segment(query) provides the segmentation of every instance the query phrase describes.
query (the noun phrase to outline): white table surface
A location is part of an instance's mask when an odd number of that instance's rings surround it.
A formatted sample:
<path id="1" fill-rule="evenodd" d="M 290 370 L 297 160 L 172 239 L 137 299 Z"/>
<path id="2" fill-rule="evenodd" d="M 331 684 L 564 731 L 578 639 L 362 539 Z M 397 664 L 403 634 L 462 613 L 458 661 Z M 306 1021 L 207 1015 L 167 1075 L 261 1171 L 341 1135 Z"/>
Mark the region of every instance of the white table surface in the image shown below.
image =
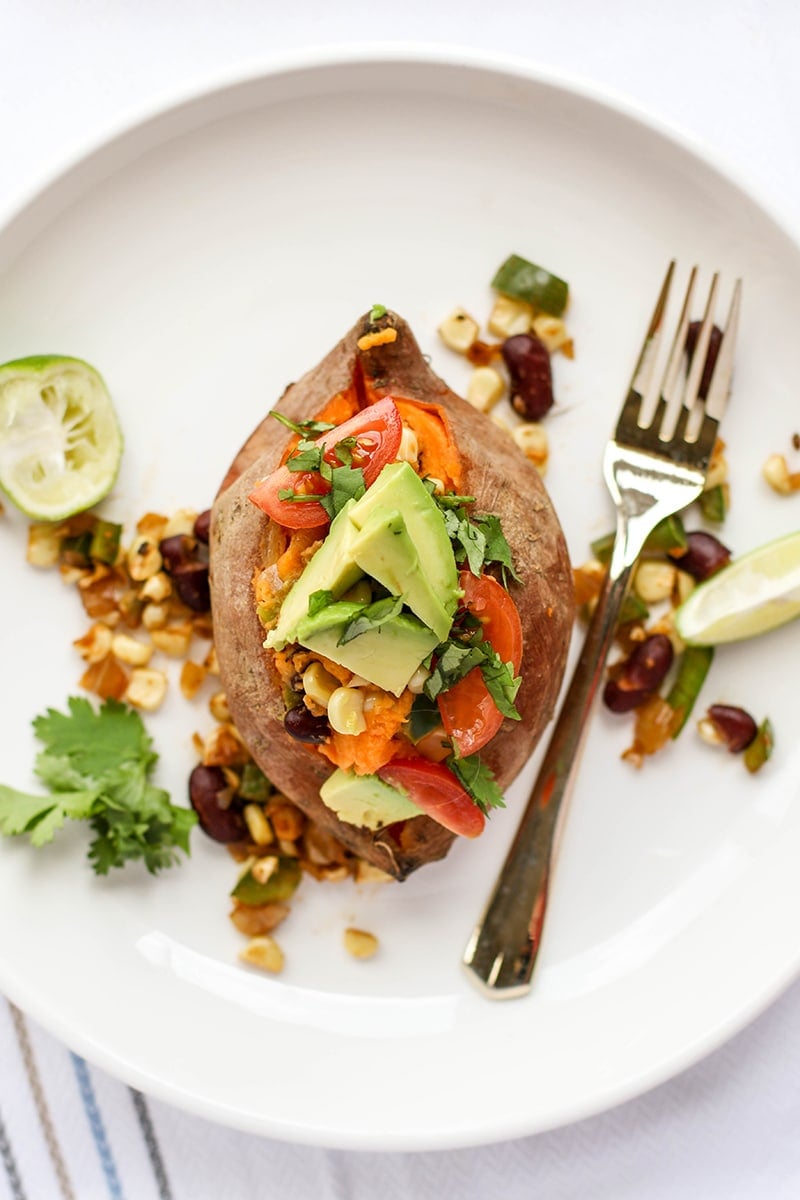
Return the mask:
<path id="1" fill-rule="evenodd" d="M 746 174 L 786 222 L 800 231 L 800 12 L 794 0 L 564 0 L 557 4 L 518 0 L 379 3 L 309 0 L 293 5 L 267 0 L 137 0 L 4 0 L 0 7 L 0 132 L 0 216 L 15 207 L 59 165 L 152 105 L 309 46 L 398 42 L 458 45 L 527 58 L 624 96 L 704 142 Z M 800 983 L 796 983 L 752 1025 L 703 1062 L 639 1099 L 576 1125 L 501 1146 L 413 1155 L 340 1152 L 283 1144 L 222 1129 L 132 1091 L 81 1060 L 0 1000 L 0 1198 L 117 1197 L 189 1199 L 288 1196 L 318 1200 L 371 1197 L 532 1197 L 625 1200 L 632 1197 L 777 1200 L 800 1195 Z M 40 1083 L 49 1121 L 43 1118 L 23 1052 Z"/>

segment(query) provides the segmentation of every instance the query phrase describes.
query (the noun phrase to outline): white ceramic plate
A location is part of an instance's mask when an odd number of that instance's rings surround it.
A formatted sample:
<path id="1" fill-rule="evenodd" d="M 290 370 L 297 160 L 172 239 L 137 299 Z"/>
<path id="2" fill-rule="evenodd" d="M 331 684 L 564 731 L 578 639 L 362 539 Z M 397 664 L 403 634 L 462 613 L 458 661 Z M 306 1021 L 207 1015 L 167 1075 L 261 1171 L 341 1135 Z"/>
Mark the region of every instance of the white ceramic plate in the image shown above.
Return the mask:
<path id="1" fill-rule="evenodd" d="M 436 324 L 457 304 L 488 315 L 492 271 L 511 250 L 538 259 L 571 281 L 576 359 L 556 361 L 559 409 L 548 422 L 552 451 L 548 481 L 576 562 L 612 520 L 598 465 L 667 258 L 745 278 L 745 305 L 734 397 L 726 427 L 735 499 L 724 537 L 739 551 L 796 525 L 796 502 L 774 496 L 760 480 L 760 464 L 773 450 L 791 451 L 800 363 L 800 255 L 792 240 L 749 193 L 690 146 L 622 107 L 515 65 L 401 55 L 296 64 L 198 96 L 141 122 L 60 175 L 0 233 L 0 359 L 51 350 L 83 356 L 104 371 L 128 437 L 124 468 L 108 511 L 132 523 L 144 510 L 207 505 L 235 449 L 287 383 L 316 361 L 366 307 L 381 301 L 407 316 L 441 375 L 462 386 L 463 366 L 436 341 Z M 288 1139 L 370 1149 L 446 1147 L 508 1138 L 568 1122 L 626 1099 L 686 1066 L 740 1028 L 796 973 L 800 958 L 795 918 L 800 900 L 800 751 L 794 741 L 794 674 L 786 668 L 800 636 L 798 626 L 719 654 L 701 700 L 739 702 L 774 721 L 778 746 L 767 770 L 751 779 L 739 761 L 696 744 L 691 733 L 639 773 L 619 762 L 630 725 L 597 713 L 566 832 L 536 984 L 529 999 L 498 1005 L 481 999 L 459 971 L 462 947 L 509 842 L 525 780 L 479 845 L 462 845 L 400 887 L 304 886 L 281 936 L 288 969 L 275 981 L 235 965 L 241 939 L 228 922 L 226 896 L 236 872 L 225 852 L 196 834 L 191 862 L 154 881 L 136 869 L 99 881 L 85 864 L 83 831 L 69 830 L 44 852 L 6 841 L 0 848 L 0 987 L 71 1046 L 133 1084 L 219 1122 Z M 80 665 L 70 643 L 86 626 L 75 594 L 24 563 L 25 522 L 10 513 L 2 523 L 3 780 L 31 786 L 32 716 L 75 692 Z M 160 780 L 180 797 L 192 762 L 190 734 L 211 718 L 174 696 L 149 725 L 161 753 Z M 347 923 L 376 931 L 382 953 L 366 965 L 347 958 L 340 943 Z"/>

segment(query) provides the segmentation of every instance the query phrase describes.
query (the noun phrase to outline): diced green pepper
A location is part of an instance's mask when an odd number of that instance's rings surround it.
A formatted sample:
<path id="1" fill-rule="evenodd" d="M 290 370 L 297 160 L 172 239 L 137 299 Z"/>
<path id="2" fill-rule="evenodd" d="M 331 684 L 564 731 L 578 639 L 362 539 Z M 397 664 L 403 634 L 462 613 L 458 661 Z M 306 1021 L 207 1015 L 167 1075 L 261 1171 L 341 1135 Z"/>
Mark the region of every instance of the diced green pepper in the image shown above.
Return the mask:
<path id="1" fill-rule="evenodd" d="M 704 517 L 709 521 L 721 524 L 727 513 L 728 499 L 726 485 L 719 484 L 701 493 L 699 500 L 700 507 Z"/>
<path id="2" fill-rule="evenodd" d="M 676 678 L 666 698 L 667 702 L 678 715 L 678 720 L 671 737 L 676 738 L 686 723 L 701 689 L 713 659 L 714 648 L 709 646 L 688 646 L 682 654 Z"/>
<path id="3" fill-rule="evenodd" d="M 770 721 L 767 717 L 759 727 L 755 738 L 747 747 L 744 752 L 744 763 L 749 772 L 754 773 L 760 769 L 771 756 L 774 745 L 774 732 Z"/>
<path id="4" fill-rule="evenodd" d="M 122 525 L 106 521 L 98 518 L 95 523 L 91 535 L 89 550 L 89 558 L 93 561 L 113 565 L 118 556 L 122 530 Z"/>
<path id="5" fill-rule="evenodd" d="M 649 615 L 649 610 L 644 601 L 633 592 L 629 592 L 624 598 L 618 619 L 618 625 L 622 625 L 636 621 L 646 621 Z"/>
<path id="6" fill-rule="evenodd" d="M 494 289 L 506 295 L 523 300 L 559 318 L 567 307 L 569 291 L 567 283 L 543 268 L 513 253 L 498 269 L 491 284 Z"/>
<path id="7" fill-rule="evenodd" d="M 238 790 L 239 797 L 247 801 L 258 802 L 262 803 L 267 800 L 273 790 L 271 783 L 257 765 L 253 762 L 249 762 L 244 765 Z"/>
<path id="8" fill-rule="evenodd" d="M 262 884 L 254 878 L 252 868 L 248 869 L 240 878 L 231 892 L 231 896 L 243 904 L 253 906 L 288 900 L 297 888 L 301 878 L 301 868 L 298 860 L 287 856 L 277 857 L 277 867 Z"/>
<path id="9" fill-rule="evenodd" d="M 90 551 L 92 540 L 92 533 L 88 529 L 79 534 L 63 538 L 61 542 L 61 559 L 66 565 L 79 567 L 88 566 L 90 562 Z"/>
<path id="10" fill-rule="evenodd" d="M 645 541 L 642 553 L 668 553 L 680 550 L 685 550 L 688 544 L 685 530 L 681 519 L 677 514 L 663 519 L 654 529 Z M 591 548 L 594 558 L 603 563 L 610 561 L 616 536 L 613 532 L 602 536 L 591 543 Z"/>

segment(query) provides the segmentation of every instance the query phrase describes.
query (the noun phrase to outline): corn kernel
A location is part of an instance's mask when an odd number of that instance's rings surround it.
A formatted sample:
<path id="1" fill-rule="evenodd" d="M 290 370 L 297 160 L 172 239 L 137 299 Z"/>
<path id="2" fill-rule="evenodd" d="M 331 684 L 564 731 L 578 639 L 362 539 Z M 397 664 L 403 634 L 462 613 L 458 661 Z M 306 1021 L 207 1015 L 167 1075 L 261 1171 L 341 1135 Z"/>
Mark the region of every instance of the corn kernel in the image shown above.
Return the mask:
<path id="1" fill-rule="evenodd" d="M 498 294 L 488 320 L 488 329 L 494 335 L 503 339 L 519 334 L 526 333 L 531 329 L 535 310 L 525 301 Z"/>
<path id="2" fill-rule="evenodd" d="M 162 569 L 163 561 L 158 545 L 147 538 L 141 537 L 136 540 L 127 553 L 127 567 L 130 578 L 136 582 L 144 582 Z"/>
<path id="3" fill-rule="evenodd" d="M 501 398 L 505 389 L 504 379 L 494 368 L 486 366 L 476 368 L 471 377 L 467 387 L 466 398 L 470 404 L 480 412 L 489 413 Z"/>
<path id="4" fill-rule="evenodd" d="M 534 334 L 540 339 L 551 354 L 565 346 L 571 340 L 563 319 L 547 314 L 541 314 L 533 319 L 532 327 Z"/>
<path id="5" fill-rule="evenodd" d="M 219 691 L 212 696 L 209 701 L 209 710 L 214 719 L 222 723 L 230 722 L 231 716 L 225 692 Z"/>
<path id="6" fill-rule="evenodd" d="M 412 466 L 416 467 L 418 461 L 419 449 L 417 436 L 411 428 L 403 423 L 400 445 L 397 454 L 397 461 L 408 461 Z"/>
<path id="7" fill-rule="evenodd" d="M 166 626 L 168 618 L 168 609 L 165 604 L 157 603 L 147 603 L 142 611 L 142 623 L 149 632 L 162 629 Z"/>
<path id="8" fill-rule="evenodd" d="M 414 695 L 418 695 L 422 694 L 425 684 L 431 673 L 426 667 L 420 665 L 414 673 L 409 681 L 407 686 L 409 691 Z"/>
<path id="9" fill-rule="evenodd" d="M 442 322 L 438 329 L 439 334 L 445 344 L 452 350 L 465 355 L 477 338 L 479 330 L 478 324 L 463 308 L 457 308 Z"/>
<path id="10" fill-rule="evenodd" d="M 339 681 L 333 676 L 318 662 L 311 662 L 302 675 L 303 688 L 308 698 L 309 697 L 324 709 L 327 709 L 330 698 L 339 685 Z"/>
<path id="11" fill-rule="evenodd" d="M 779 494 L 790 494 L 800 488 L 800 473 L 790 473 L 785 457 L 781 454 L 772 454 L 765 462 L 762 469 L 763 476 L 767 483 Z"/>
<path id="12" fill-rule="evenodd" d="M 206 737 L 203 744 L 202 760 L 204 766 L 218 766 L 222 767 L 245 763 L 249 758 L 249 754 L 236 728 L 230 724 L 222 724 L 216 726 Z"/>
<path id="13" fill-rule="evenodd" d="M 331 726 L 337 732 L 348 735 L 356 735 L 366 730 L 366 721 L 364 715 L 364 697 L 358 689 L 346 687 L 337 687 L 330 697 L 328 704 L 328 719 Z"/>
<path id="14" fill-rule="evenodd" d="M 239 953 L 239 959 L 247 964 L 268 972 L 276 974 L 282 971 L 284 964 L 284 955 L 276 941 L 267 934 L 261 936 L 253 937 Z"/>
<path id="15" fill-rule="evenodd" d="M 118 660 L 132 666 L 146 666 L 152 656 L 154 649 L 153 643 L 147 643 L 123 633 L 113 635 L 111 647 L 113 653 Z"/>
<path id="16" fill-rule="evenodd" d="M 262 806 L 254 803 L 246 804 L 243 814 L 251 839 L 256 845 L 263 846 L 271 844 L 274 840 L 274 833 Z M 261 879 L 256 877 L 254 868 L 254 875 L 258 882 L 266 882 L 266 878 Z M 273 859 L 274 865 L 277 866 L 277 859 Z M 265 858 L 259 862 L 266 862 Z"/>
<path id="17" fill-rule="evenodd" d="M 549 453 L 549 445 L 546 431 L 542 425 L 536 422 L 525 422 L 515 427 L 512 432 L 512 437 L 525 456 L 536 467 L 540 474 L 544 474 L 547 464 Z"/>
<path id="18" fill-rule="evenodd" d="M 167 678 L 163 671 L 155 669 L 142 667 L 133 669 L 124 697 L 130 704 L 146 711 L 155 711 L 162 703 L 166 695 L 167 687 Z"/>
<path id="19" fill-rule="evenodd" d="M 176 511 L 167 521 L 162 534 L 162 539 L 178 535 L 193 536 L 194 525 L 198 515 L 198 511 L 188 508 L 183 508 Z"/>
<path id="20" fill-rule="evenodd" d="M 151 629 L 151 637 L 156 648 L 171 657 L 181 658 L 187 656 L 193 631 L 190 622 L 186 621 L 178 624 L 170 625 L 160 629 Z"/>
<path id="21" fill-rule="evenodd" d="M 95 622 L 83 637 L 74 641 L 73 645 L 78 651 L 80 655 L 87 663 L 92 664 L 99 662 L 111 652 L 113 636 L 112 632 L 107 624 L 100 622 Z"/>
<path id="22" fill-rule="evenodd" d="M 149 577 L 138 591 L 141 599 L 158 603 L 169 598 L 172 592 L 172 583 L 166 572 L 161 570 Z"/>
<path id="23" fill-rule="evenodd" d="M 672 594 L 675 583 L 675 568 L 671 563 L 643 560 L 637 567 L 634 580 L 634 589 L 639 598 L 647 604 L 654 604 L 667 600 Z"/>
<path id="24" fill-rule="evenodd" d="M 188 660 L 182 664 L 180 676 L 180 688 L 183 696 L 187 699 L 192 699 L 196 696 L 206 677 L 206 668 L 200 664 Z"/>
<path id="25" fill-rule="evenodd" d="M 35 525 L 29 526 L 26 558 L 27 562 L 33 566 L 45 568 L 56 565 L 59 560 L 61 549 L 61 537 L 56 528 L 50 525 Z"/>
<path id="26" fill-rule="evenodd" d="M 344 942 L 345 948 L 349 954 L 358 959 L 366 960 L 372 957 L 377 953 L 379 946 L 378 938 L 370 932 L 350 927 L 344 931 Z"/>

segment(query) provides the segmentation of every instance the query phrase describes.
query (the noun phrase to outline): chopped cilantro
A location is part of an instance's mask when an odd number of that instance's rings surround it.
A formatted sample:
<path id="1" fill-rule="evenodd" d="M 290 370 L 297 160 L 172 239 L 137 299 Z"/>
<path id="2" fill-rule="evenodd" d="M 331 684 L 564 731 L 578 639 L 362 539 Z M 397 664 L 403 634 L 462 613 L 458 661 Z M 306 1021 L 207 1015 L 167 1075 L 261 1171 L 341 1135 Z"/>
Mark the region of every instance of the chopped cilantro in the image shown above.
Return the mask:
<path id="1" fill-rule="evenodd" d="M 502 529 L 499 518 L 492 514 L 469 515 L 468 507 L 474 503 L 475 497 L 452 493 L 441 495 L 428 487 L 439 508 L 459 566 L 466 563 L 472 573 L 479 577 L 485 565 L 496 563 L 500 566 L 503 584 L 507 587 L 508 575 L 519 582 L 519 577 L 514 570 L 511 551 Z"/>
<path id="2" fill-rule="evenodd" d="M 314 497 L 320 502 L 330 518 L 334 518 L 350 499 L 359 499 L 366 491 L 363 472 L 362 468 L 353 468 L 346 466 L 331 469 L 331 491 L 325 495 Z"/>
<path id="3" fill-rule="evenodd" d="M 411 739 L 415 744 L 442 724 L 441 715 L 437 703 L 423 694 L 414 697 L 408 721 L 408 728 Z"/>
<path id="4" fill-rule="evenodd" d="M 498 786 L 490 769 L 477 754 L 462 757 L 455 753 L 446 759 L 446 764 L 456 777 L 481 811 L 487 816 L 491 808 L 505 808 L 505 803 L 502 792 Z"/>
<path id="5" fill-rule="evenodd" d="M 312 441 L 303 438 L 286 462 L 287 468 L 293 472 L 308 472 L 319 471 L 322 458 L 322 448 Z"/>
<path id="6" fill-rule="evenodd" d="M 399 614 L 403 605 L 403 597 L 388 596 L 364 606 L 354 618 L 346 624 L 338 641 L 338 645 L 343 645 L 364 633 L 371 630 L 377 629 L 386 622 Z"/>
<path id="7" fill-rule="evenodd" d="M 376 304 L 372 306 L 369 315 L 370 322 L 374 322 L 386 315 L 387 310 L 385 306 L 381 304 Z"/>
<path id="8" fill-rule="evenodd" d="M 504 663 L 488 641 L 484 640 L 479 631 L 467 637 L 458 635 L 441 644 L 434 653 L 436 660 L 431 673 L 424 686 L 424 690 L 429 699 L 435 700 L 441 693 L 447 691 L 474 669 L 480 669 L 487 688 L 496 706 L 503 716 L 518 720 L 520 715 L 514 703 L 521 681 L 520 677 L 515 677 L 511 663 Z"/>
<path id="9" fill-rule="evenodd" d="M 89 848 L 89 857 L 96 874 L 105 874 L 128 861 L 143 859 L 151 874 L 176 862 L 179 850 L 189 854 L 188 835 L 197 818 L 192 810 L 171 805 L 167 792 L 151 784 L 148 778 L 158 758 L 138 713 L 110 698 L 96 711 L 86 698 L 69 698 L 67 714 L 51 709 L 33 722 L 36 735 L 45 747 L 36 757 L 35 772 L 51 791 L 49 796 L 36 796 L 0 785 L 0 832 L 10 835 L 28 833 L 34 847 L 50 842 L 66 819 L 87 820 L 94 835 Z"/>
<path id="10" fill-rule="evenodd" d="M 270 415 L 292 431 L 302 437 L 306 438 L 313 434 L 317 436 L 330 430 L 335 428 L 335 424 L 313 420 L 312 419 L 297 423 L 275 410 L 271 410 Z"/>
<path id="11" fill-rule="evenodd" d="M 332 592 L 328 590 L 317 590 L 309 595 L 308 608 L 308 616 L 314 616 L 335 601 Z"/>

